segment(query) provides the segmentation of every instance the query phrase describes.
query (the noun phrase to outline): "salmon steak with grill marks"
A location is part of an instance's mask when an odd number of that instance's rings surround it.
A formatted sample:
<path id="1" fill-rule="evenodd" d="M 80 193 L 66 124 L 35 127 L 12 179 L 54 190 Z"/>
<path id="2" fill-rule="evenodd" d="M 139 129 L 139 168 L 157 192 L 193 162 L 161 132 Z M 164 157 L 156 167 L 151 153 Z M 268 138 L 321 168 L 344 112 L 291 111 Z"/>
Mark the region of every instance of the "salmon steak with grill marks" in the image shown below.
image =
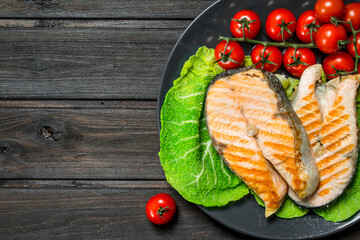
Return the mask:
<path id="1" fill-rule="evenodd" d="M 229 70 L 216 76 L 210 84 L 207 93 L 205 105 L 205 113 L 207 126 L 213 145 L 233 172 L 237 174 L 264 202 L 266 208 L 265 215 L 270 216 L 281 206 L 287 191 L 287 184 L 299 198 L 307 197 L 315 191 L 319 183 L 319 174 L 310 148 L 310 144 L 305 130 L 300 120 L 291 106 L 280 81 L 272 74 L 258 69 L 250 68 Z"/>
<path id="2" fill-rule="evenodd" d="M 355 102 L 357 91 L 359 85 L 360 75 L 355 75 L 343 76 L 341 80 L 337 78 L 330 81 L 325 84 L 320 81 L 321 75 L 321 65 L 317 64 L 311 66 L 306 69 L 301 77 L 299 85 L 292 104 L 294 109 L 302 122 L 308 134 L 312 150 L 313 151 L 320 176 L 320 183 L 316 191 L 310 197 L 303 199 L 299 199 L 293 191 L 289 190 L 289 196 L 298 203 L 303 206 L 310 208 L 324 206 L 337 198 L 346 188 L 351 181 L 356 169 L 358 150 L 358 131 Z"/>

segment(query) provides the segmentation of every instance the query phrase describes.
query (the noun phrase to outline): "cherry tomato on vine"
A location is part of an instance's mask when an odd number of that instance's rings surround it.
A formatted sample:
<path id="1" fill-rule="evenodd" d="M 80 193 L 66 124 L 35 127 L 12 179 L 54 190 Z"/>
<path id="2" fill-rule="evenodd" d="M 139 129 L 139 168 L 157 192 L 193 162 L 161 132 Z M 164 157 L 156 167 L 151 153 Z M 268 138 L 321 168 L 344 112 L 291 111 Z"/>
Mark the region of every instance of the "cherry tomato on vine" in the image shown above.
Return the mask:
<path id="1" fill-rule="evenodd" d="M 296 77 L 300 77 L 306 68 L 316 63 L 316 59 L 314 53 L 308 48 L 301 48 L 297 49 L 295 54 L 295 48 L 289 47 L 284 51 L 283 58 L 283 64 L 287 71 L 291 74 Z"/>
<path id="2" fill-rule="evenodd" d="M 316 1 L 314 11 L 315 11 L 315 15 L 321 22 L 325 23 L 330 22 L 331 18 L 331 17 L 335 17 L 339 19 L 341 19 L 343 16 L 345 12 L 345 5 L 343 1 L 344 0 L 318 0 Z"/>
<path id="3" fill-rule="evenodd" d="M 241 66 L 243 62 L 245 57 L 244 52 L 242 48 L 239 43 L 235 41 L 231 41 L 227 42 L 228 41 L 223 40 L 216 46 L 214 54 L 215 54 L 215 58 L 220 67 L 224 68 L 225 69 L 231 69 L 236 68 Z M 226 52 L 225 50 L 226 47 Z"/>
<path id="4" fill-rule="evenodd" d="M 359 30 L 360 28 L 360 3 L 350 3 L 345 6 L 345 13 L 342 19 L 343 21 L 347 21 L 347 23 L 350 19 L 354 29 L 355 30 Z M 343 23 L 342 24 L 346 29 L 349 32 L 351 32 L 351 28 L 349 24 Z"/>
<path id="5" fill-rule="evenodd" d="M 282 56 L 281 52 L 277 47 L 273 46 L 267 46 L 264 52 L 265 45 L 257 44 L 252 50 L 251 55 L 251 59 L 253 63 L 254 63 L 256 68 L 266 70 L 264 71 L 274 72 L 278 70 L 281 66 L 282 62 Z"/>
<path id="6" fill-rule="evenodd" d="M 158 225 L 162 225 L 168 223 L 174 216 L 176 212 L 176 205 L 175 200 L 168 194 L 164 193 L 160 193 L 156 195 L 155 195 L 148 200 L 146 207 L 146 214 L 149 220 L 153 223 Z"/>
<path id="7" fill-rule="evenodd" d="M 350 43 L 346 45 L 346 48 L 347 50 L 354 59 L 355 57 L 355 48 L 354 43 Z M 357 52 L 359 56 L 360 54 L 360 32 L 356 34 L 356 42 Z M 353 35 L 350 35 L 349 39 L 347 40 L 352 41 L 353 41 Z"/>
<path id="8" fill-rule="evenodd" d="M 230 29 L 232 34 L 237 38 L 242 38 L 243 36 L 243 31 L 242 26 L 244 23 L 245 37 L 249 39 L 253 39 L 259 32 L 261 25 L 260 19 L 258 15 L 254 12 L 250 10 L 242 10 L 237 13 L 234 16 L 230 24 Z"/>
<path id="9" fill-rule="evenodd" d="M 272 40 L 277 41 L 281 41 L 283 40 L 281 32 L 282 27 L 283 29 L 284 40 L 286 40 L 290 37 L 291 37 L 295 30 L 296 26 L 296 19 L 294 14 L 288 10 L 283 8 L 279 8 L 281 9 L 276 9 L 271 12 L 268 16 L 265 25 L 265 29 L 267 34 Z"/>
<path id="10" fill-rule="evenodd" d="M 348 53 L 343 51 L 339 51 L 339 52 L 334 53 L 327 56 L 326 57 L 323 62 L 323 69 L 326 75 L 329 79 L 332 79 L 338 76 L 337 71 L 348 72 L 349 72 L 353 71 L 355 66 L 354 59 Z"/>
<path id="11" fill-rule="evenodd" d="M 310 31 L 309 27 L 313 29 L 312 35 L 313 41 L 315 41 L 316 33 L 316 32 L 319 28 L 321 24 L 321 23 L 315 16 L 315 11 L 313 10 L 310 10 L 306 11 L 300 15 L 297 21 L 296 30 L 296 34 L 299 40 L 305 43 L 311 43 L 311 38 Z"/>
<path id="12" fill-rule="evenodd" d="M 341 24 L 337 26 L 331 23 L 328 23 L 320 27 L 316 34 L 316 41 L 315 39 L 316 44 L 320 51 L 321 51 L 328 54 L 333 53 L 339 50 L 338 41 L 341 40 L 346 40 L 347 38 L 347 33 L 345 29 Z"/>

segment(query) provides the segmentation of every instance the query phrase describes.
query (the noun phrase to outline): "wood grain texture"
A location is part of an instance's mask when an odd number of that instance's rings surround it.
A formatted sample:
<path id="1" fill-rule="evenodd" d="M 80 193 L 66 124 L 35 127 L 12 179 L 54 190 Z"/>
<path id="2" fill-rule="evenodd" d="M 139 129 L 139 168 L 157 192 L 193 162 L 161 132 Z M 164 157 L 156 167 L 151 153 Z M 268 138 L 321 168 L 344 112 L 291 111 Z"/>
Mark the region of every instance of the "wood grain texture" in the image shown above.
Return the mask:
<path id="1" fill-rule="evenodd" d="M 25 182 L 11 181 L 2 181 L 0 189 L 0 239 L 115 239 L 161 239 L 165 238 L 176 239 L 212 239 L 221 237 L 221 239 L 249 239 L 225 228 L 208 217 L 195 205 L 184 201 L 167 183 L 152 181 L 148 182 L 136 181 L 96 182 L 97 186 L 92 186 L 92 182 L 62 181 L 56 186 L 54 182 L 38 181 Z M 170 194 L 175 198 L 178 208 L 178 214 L 171 225 L 159 227 L 154 225 L 147 220 L 145 213 L 145 206 L 148 199 L 159 192 L 165 192 Z"/>
<path id="2" fill-rule="evenodd" d="M 5 18 L 131 18 L 164 19 L 168 18 L 175 19 L 190 19 L 194 18 L 210 5 L 216 1 L 213 0 L 203 0 L 199 1 L 183 0 L 151 0 L 141 1 L 140 5 L 138 1 L 116 0 L 76 0 L 72 1 L 60 0 L 2 0 L 0 3 L 0 17 Z"/>
<path id="3" fill-rule="evenodd" d="M 254 239 L 247 236 L 234 232 L 211 219 L 195 205 L 186 201 L 164 181 L 26 181 L 9 180 L 0 182 L 0 239 L 7 239 L 105 239 L 166 239 Z M 164 226 L 155 226 L 148 221 L 144 210 L 147 201 L 151 196 L 161 192 L 165 192 L 170 194 L 175 198 L 179 212 L 171 224 Z M 360 228 L 356 225 L 327 239 L 333 239 L 354 240 L 360 233 Z"/>
<path id="4" fill-rule="evenodd" d="M 135 21 L 123 20 L 98 21 L 76 20 L 0 20 L 0 82 L 0 99 L 147 99 L 156 100 L 163 69 L 171 51 L 178 38 L 191 21 Z"/>
<path id="5" fill-rule="evenodd" d="M 159 147 L 159 137 L 157 125 L 156 102 L 152 101 L 66 101 L 0 101 L 0 174 L 1 178 L 74 179 L 164 179 L 164 174 L 160 164 L 158 155 Z"/>

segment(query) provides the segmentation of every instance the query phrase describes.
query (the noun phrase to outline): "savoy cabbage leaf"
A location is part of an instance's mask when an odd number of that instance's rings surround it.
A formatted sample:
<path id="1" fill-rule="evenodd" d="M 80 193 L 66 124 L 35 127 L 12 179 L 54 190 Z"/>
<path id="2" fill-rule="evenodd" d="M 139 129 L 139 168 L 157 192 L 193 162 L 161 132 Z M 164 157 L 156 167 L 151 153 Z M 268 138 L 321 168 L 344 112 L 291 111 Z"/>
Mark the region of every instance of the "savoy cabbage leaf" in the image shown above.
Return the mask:
<path id="1" fill-rule="evenodd" d="M 203 114 L 203 109 L 207 88 L 213 77 L 224 70 L 219 67 L 215 62 L 214 55 L 214 50 L 202 46 L 184 65 L 179 78 L 174 81 L 174 85 L 167 94 L 161 112 L 161 120 L 162 126 L 160 136 L 160 151 L 159 156 L 168 182 L 187 200 L 191 202 L 209 207 L 226 205 L 228 202 L 237 200 L 248 193 L 248 189 L 244 183 L 226 166 L 212 145 L 205 123 Z"/>

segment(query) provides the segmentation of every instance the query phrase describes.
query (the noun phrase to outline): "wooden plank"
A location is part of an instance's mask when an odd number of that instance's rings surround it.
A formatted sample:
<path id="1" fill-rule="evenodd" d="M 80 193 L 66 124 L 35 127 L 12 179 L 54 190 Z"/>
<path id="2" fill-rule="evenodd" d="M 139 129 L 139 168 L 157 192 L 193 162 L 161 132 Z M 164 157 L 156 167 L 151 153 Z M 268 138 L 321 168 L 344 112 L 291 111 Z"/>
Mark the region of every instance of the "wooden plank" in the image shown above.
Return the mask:
<path id="1" fill-rule="evenodd" d="M 152 110 L 156 109 L 156 103 L 153 101 L 141 101 L 119 100 L 65 100 L 5 100 L 0 100 L 0 113 L 1 109 L 10 108 L 12 109 L 17 108 L 22 108 L 42 109 L 46 108 L 57 109 L 78 109 L 82 108 L 87 109 L 137 109 Z"/>
<path id="2" fill-rule="evenodd" d="M 157 0 L 137 1 L 115 0 L 104 0 L 100 1 L 94 0 L 79 0 L 71 1 L 49 0 L 2 0 L 0 3 L 0 17 L 3 18 L 134 18 L 161 19 L 172 18 L 182 19 L 186 18 L 190 19 L 194 18 L 206 8 L 216 1 L 213 0 L 192 1 L 188 0 Z"/>
<path id="3" fill-rule="evenodd" d="M 36 181 L 23 181 L 9 180 L 0 182 L 0 239 L 80 239 L 115 239 L 145 239 L 161 239 L 165 238 L 176 239 L 254 239 L 228 229 L 210 218 L 195 205 L 186 201 L 164 181 Z M 165 226 L 157 226 L 150 223 L 147 219 L 144 211 L 146 203 L 150 197 L 161 192 L 166 192 L 174 197 L 178 208 L 178 213 L 173 222 Z M 359 223 L 350 228 L 325 239 L 336 239 L 349 240 L 356 239 L 360 232 Z"/>
<path id="4" fill-rule="evenodd" d="M 64 101 L 0 101 L 0 177 L 4 178 L 72 179 L 164 179 L 164 175 L 158 159 L 159 142 L 157 122 L 156 101 Z"/>
<path id="5" fill-rule="evenodd" d="M 160 81 L 165 64 L 175 43 L 190 21 L 155 21 L 101 20 L 97 21 L 77 20 L 0 20 L 0 68 L 0 99 L 147 99 L 156 100 Z"/>
<path id="6" fill-rule="evenodd" d="M 248 239 L 248 238 L 225 228 L 208 217 L 194 204 L 189 203 L 181 198 L 167 183 L 152 181 L 110 182 L 111 187 L 91 187 L 84 182 L 63 181 L 55 187 L 52 182 L 11 182 L 2 182 L 0 189 L 0 239 L 7 239 L 127 239 L 153 239 L 160 239 L 164 238 L 177 239 Z M 145 206 L 147 201 L 151 196 L 161 192 L 170 193 L 175 199 L 178 207 L 178 214 L 172 223 L 166 226 L 156 226 L 148 221 L 145 214 Z M 79 184 L 86 184 L 84 189 Z M 108 182 L 100 182 L 105 186 Z"/>

